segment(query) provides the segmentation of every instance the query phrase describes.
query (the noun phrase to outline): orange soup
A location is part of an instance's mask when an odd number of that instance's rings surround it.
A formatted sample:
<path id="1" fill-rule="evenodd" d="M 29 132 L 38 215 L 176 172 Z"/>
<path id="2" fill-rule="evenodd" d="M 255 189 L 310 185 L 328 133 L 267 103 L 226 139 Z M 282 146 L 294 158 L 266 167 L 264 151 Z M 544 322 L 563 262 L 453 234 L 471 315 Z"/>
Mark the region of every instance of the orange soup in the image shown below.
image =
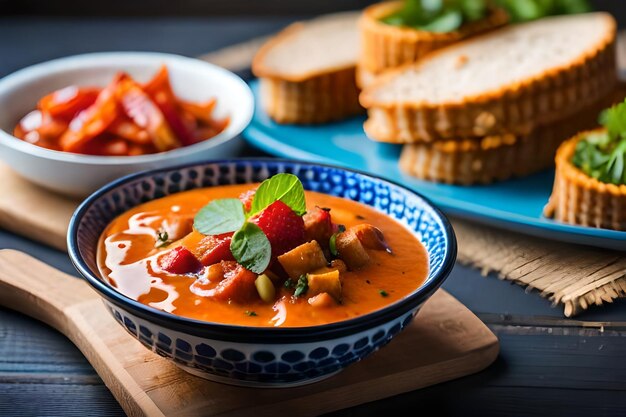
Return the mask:
<path id="1" fill-rule="evenodd" d="M 409 230 L 393 219 L 358 202 L 309 191 L 303 192 L 306 201 L 291 204 L 303 204 L 299 214 L 280 201 L 271 202 L 256 214 L 250 215 L 264 201 L 252 192 L 259 184 L 245 184 L 199 189 L 176 194 L 142 204 L 117 217 L 106 229 L 100 239 L 98 261 L 101 274 L 123 294 L 151 307 L 189 318 L 236 325 L 293 327 L 319 325 L 354 318 L 384 307 L 406 296 L 423 284 L 428 272 L 428 257 L 425 249 Z M 216 232 L 229 229 L 219 215 L 243 221 L 240 231 L 210 234 L 201 233 L 209 222 Z"/>

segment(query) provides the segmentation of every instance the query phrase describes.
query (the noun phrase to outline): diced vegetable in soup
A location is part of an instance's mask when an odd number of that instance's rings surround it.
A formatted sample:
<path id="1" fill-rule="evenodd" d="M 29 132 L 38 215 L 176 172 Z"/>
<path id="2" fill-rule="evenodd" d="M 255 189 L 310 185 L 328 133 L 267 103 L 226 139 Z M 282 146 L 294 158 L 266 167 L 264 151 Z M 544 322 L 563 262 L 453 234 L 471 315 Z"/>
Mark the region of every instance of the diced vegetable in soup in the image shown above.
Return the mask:
<path id="1" fill-rule="evenodd" d="M 423 284 L 428 272 L 428 259 L 425 249 L 409 230 L 388 216 L 354 201 L 304 190 L 299 180 L 291 174 L 279 174 L 259 184 L 222 186 L 183 192 L 142 204 L 116 218 L 105 230 L 100 241 L 98 260 L 102 275 L 122 293 L 149 306 L 181 316 L 207 321 L 250 326 L 283 326 L 294 327 L 318 325 L 354 318 L 384 307 L 405 297 Z"/>

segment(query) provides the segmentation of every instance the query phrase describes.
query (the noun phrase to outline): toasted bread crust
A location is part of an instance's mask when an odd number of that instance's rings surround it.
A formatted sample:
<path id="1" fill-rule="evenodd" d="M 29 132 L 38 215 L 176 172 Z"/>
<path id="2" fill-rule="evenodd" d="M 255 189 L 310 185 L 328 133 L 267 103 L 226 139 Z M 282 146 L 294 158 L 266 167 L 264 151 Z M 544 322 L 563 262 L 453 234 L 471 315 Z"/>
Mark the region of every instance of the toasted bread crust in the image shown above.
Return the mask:
<path id="1" fill-rule="evenodd" d="M 387 69 L 415 62 L 430 52 L 474 35 L 500 27 L 508 22 L 508 16 L 504 10 L 497 8 L 491 10 L 488 16 L 484 19 L 464 25 L 457 31 L 445 33 L 438 33 L 423 31 L 411 28 L 393 26 L 384 23 L 379 20 L 398 10 L 402 5 L 402 1 L 392 1 L 371 5 L 364 10 L 359 20 L 362 50 L 359 64 L 366 72 L 376 75 Z"/>
<path id="2" fill-rule="evenodd" d="M 615 50 L 616 21 L 606 15 L 607 34 L 594 49 L 581 56 L 579 60 L 563 67 L 554 68 L 522 82 L 455 102 L 433 104 L 416 102 L 400 103 L 378 102 L 371 92 L 385 84 L 387 80 L 400 74 L 408 67 L 420 68 L 420 63 L 412 64 L 393 70 L 379 77 L 361 93 L 360 102 L 368 111 L 369 117 L 364 126 L 369 137 L 379 141 L 401 143 L 425 142 L 478 136 L 511 134 L 526 135 L 537 127 L 546 125 L 570 115 L 599 99 L 612 90 L 617 82 Z M 457 46 L 453 46 L 432 53 L 430 57 Z"/>
<path id="3" fill-rule="evenodd" d="M 574 154 L 577 143 L 589 134 L 603 129 L 592 131 L 582 132 L 562 144 L 558 149 L 555 160 L 556 164 L 555 180 L 552 194 L 544 210 L 544 215 L 565 223 L 618 230 L 626 230 L 626 185 L 607 184 L 589 176 L 573 165 L 571 161 Z"/>
<path id="4" fill-rule="evenodd" d="M 293 82 L 277 78 L 261 78 L 261 97 L 263 106 L 267 114 L 278 123 L 295 124 L 304 124 L 323 123 L 337 120 L 364 112 L 358 101 L 359 91 L 355 83 L 355 68 L 350 68 L 340 71 L 316 76 L 302 82 Z"/>
<path id="5" fill-rule="evenodd" d="M 568 118 L 560 122 L 543 127 L 526 136 L 516 136 L 511 134 L 425 143 L 408 144 L 403 147 L 399 163 L 402 170 L 408 174 L 425 180 L 465 185 L 480 183 L 484 184 L 507 179 L 513 177 L 523 177 L 547 168 L 554 165 L 554 156 L 557 149 L 562 142 L 577 132 L 597 126 L 597 116 L 601 110 L 617 101 L 623 100 L 625 90 L 621 90 L 619 93 L 603 99 Z"/>
<path id="6" fill-rule="evenodd" d="M 525 176 L 549 167 L 554 166 L 554 156 L 557 149 L 562 142 L 578 132 L 596 127 L 598 114 L 605 108 L 622 101 L 626 93 L 626 85 L 622 83 L 619 89 L 566 119 L 538 129 L 528 136 L 501 135 L 426 143 L 405 144 L 400 159 L 400 166 L 403 171 L 420 179 L 466 185 L 491 182 L 516 177 Z"/>

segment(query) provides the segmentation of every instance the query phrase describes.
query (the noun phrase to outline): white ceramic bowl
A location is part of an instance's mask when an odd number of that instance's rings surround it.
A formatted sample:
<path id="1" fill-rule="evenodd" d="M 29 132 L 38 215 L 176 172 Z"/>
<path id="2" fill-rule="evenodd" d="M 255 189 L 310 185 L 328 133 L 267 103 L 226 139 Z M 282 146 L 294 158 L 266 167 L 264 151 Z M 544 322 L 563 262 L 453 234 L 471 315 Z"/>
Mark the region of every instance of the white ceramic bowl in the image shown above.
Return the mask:
<path id="1" fill-rule="evenodd" d="M 237 76 L 229 71 L 199 60 L 170 54 L 139 52 L 110 52 L 85 54 L 49 61 L 20 70 L 0 80 L 0 158 L 21 176 L 39 185 L 67 195 L 82 196 L 89 194 L 110 181 L 127 174 L 148 169 L 160 168 L 214 158 L 232 157 L 240 144 L 239 135 L 252 118 L 254 102 L 252 94 L 247 84 Z M 140 82 L 149 80 L 163 64 L 167 65 L 172 85 L 176 95 L 186 100 L 205 101 L 213 97 L 217 97 L 216 116 L 230 116 L 230 123 L 224 131 L 211 139 L 189 146 L 162 153 L 138 156 L 113 157 L 80 155 L 50 150 L 19 140 L 12 135 L 13 128 L 24 115 L 34 109 L 39 98 L 55 90 L 71 85 L 87 85 L 106 86 L 117 71 L 125 71 Z"/>

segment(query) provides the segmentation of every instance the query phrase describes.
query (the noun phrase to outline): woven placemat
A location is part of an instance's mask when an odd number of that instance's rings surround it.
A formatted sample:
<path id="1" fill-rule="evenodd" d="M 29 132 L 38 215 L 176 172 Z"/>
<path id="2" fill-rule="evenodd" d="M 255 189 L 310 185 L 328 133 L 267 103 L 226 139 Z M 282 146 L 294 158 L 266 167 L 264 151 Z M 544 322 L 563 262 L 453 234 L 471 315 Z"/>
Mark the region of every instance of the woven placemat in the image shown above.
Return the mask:
<path id="1" fill-rule="evenodd" d="M 490 273 L 537 291 L 556 305 L 563 305 L 564 316 L 571 317 L 592 306 L 610 302 L 626 295 L 626 255 L 622 253 L 550 241 L 492 228 L 458 219 L 452 219 L 459 245 L 458 258 L 461 263 L 478 268 L 486 275 Z M 67 223 L 78 202 L 48 192 L 20 178 L 5 166 L 0 165 L 0 221 L 1 227 L 64 250 Z M 267 37 L 253 40 L 199 57 L 235 71 L 247 70 L 256 51 Z M 620 68 L 626 68 L 626 37 L 622 33 L 618 45 Z"/>

